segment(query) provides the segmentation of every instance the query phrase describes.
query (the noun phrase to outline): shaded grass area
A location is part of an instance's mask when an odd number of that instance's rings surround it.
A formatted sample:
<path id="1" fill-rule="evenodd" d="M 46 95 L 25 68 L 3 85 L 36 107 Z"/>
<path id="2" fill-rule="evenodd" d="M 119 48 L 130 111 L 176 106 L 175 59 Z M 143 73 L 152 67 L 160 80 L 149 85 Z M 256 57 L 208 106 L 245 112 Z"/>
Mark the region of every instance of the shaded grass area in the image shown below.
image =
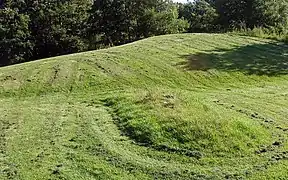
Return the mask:
<path id="1" fill-rule="evenodd" d="M 286 45 L 268 40 L 232 35 L 188 34 L 155 37 L 127 45 L 103 50 L 58 57 L 2 68 L 0 70 L 0 179 L 158 179 L 287 179 L 288 155 L 287 135 L 288 131 L 288 86 Z"/>
<path id="2" fill-rule="evenodd" d="M 273 76 L 284 75 L 288 73 L 288 45 L 283 43 L 277 43 L 273 42 L 275 43 L 256 44 L 238 47 L 231 49 L 216 48 L 211 51 L 206 51 L 197 53 L 193 53 L 190 55 L 185 55 L 180 57 L 186 58 L 188 62 L 181 62 L 177 64 L 187 70 L 202 70 L 206 71 L 210 69 L 214 69 L 228 71 L 233 71 L 242 72 L 249 75 L 262 75 Z"/>

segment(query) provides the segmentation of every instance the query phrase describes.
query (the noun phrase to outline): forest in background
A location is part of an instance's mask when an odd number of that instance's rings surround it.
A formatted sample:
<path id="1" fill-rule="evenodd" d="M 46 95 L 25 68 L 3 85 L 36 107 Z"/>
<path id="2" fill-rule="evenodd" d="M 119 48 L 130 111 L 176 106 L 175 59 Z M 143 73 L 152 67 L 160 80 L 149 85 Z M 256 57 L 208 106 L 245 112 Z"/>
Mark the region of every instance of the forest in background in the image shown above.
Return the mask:
<path id="1" fill-rule="evenodd" d="M 149 37 L 159 35 L 181 33 L 221 33 L 234 31 L 245 34 L 270 38 L 274 38 L 287 41 L 288 37 L 288 0 L 197 0 L 193 2 L 183 4 L 179 3 L 174 3 L 170 0 L 76 0 L 0 0 L 0 66 L 4 66 L 44 58 L 96 49 L 123 44 Z"/>

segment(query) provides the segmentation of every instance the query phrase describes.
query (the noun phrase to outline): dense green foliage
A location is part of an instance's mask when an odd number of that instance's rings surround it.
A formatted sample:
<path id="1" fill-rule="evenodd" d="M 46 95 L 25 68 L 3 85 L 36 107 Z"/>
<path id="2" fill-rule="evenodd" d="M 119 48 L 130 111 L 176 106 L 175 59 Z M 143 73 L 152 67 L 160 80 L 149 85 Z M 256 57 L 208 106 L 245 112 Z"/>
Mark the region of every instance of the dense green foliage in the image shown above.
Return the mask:
<path id="1" fill-rule="evenodd" d="M 189 24 L 184 20 L 178 19 L 178 11 L 175 5 L 169 1 L 149 0 L 151 1 L 143 0 L 117 0 L 119 1 L 111 0 L 100 0 L 95 2 L 90 12 L 90 18 L 88 22 L 90 25 L 88 32 L 90 38 L 100 40 L 100 44 L 109 45 L 117 45 L 141 39 L 147 37 L 157 35 L 184 32 Z"/>
<path id="2" fill-rule="evenodd" d="M 219 17 L 215 8 L 205 0 L 198 0 L 194 2 L 196 3 L 190 3 L 183 5 L 182 4 L 179 8 L 180 17 L 184 17 L 183 18 L 188 20 L 190 24 L 189 32 L 211 32 L 219 30 L 219 27 L 217 27 L 217 21 Z"/>
<path id="3" fill-rule="evenodd" d="M 30 56 L 29 52 L 31 51 L 31 47 L 32 45 L 28 38 L 29 38 L 30 34 L 28 27 L 29 19 L 27 15 L 19 13 L 15 10 L 13 9 L 7 8 L 3 10 L 0 10 L 0 66 L 3 65 L 14 63 L 18 63 L 22 62 L 26 59 L 30 58 Z"/>
<path id="4" fill-rule="evenodd" d="M 30 1 L 25 1 L 26 3 L 22 11 L 27 14 L 30 18 L 29 30 L 31 31 L 31 38 L 34 42 L 33 53 L 33 59 L 37 59 L 47 57 L 55 56 L 63 54 L 67 54 L 81 51 L 85 49 L 85 43 L 83 39 L 82 40 L 82 35 L 85 30 L 85 25 L 88 15 L 86 12 L 89 7 L 91 0 L 70 0 L 54 1 L 44 0 L 43 3 L 29 0 Z"/>
<path id="5" fill-rule="evenodd" d="M 23 180 L 46 179 L 88 180 L 103 179 L 172 179 L 200 179 L 256 179 L 288 179 L 288 123 L 287 119 L 288 105 L 288 45 L 272 40 L 225 34 L 182 34 L 153 37 L 123 46 L 53 58 L 0 68 L 0 180 L 19 179 Z"/>
<path id="6" fill-rule="evenodd" d="M 180 6 L 180 12 L 181 16 L 188 20 L 191 24 L 190 33 L 196 30 L 199 31 L 199 26 L 201 31 L 223 31 L 232 30 L 236 28 L 252 29 L 255 27 L 273 28 L 284 33 L 287 33 L 288 25 L 288 17 L 287 13 L 288 9 L 288 1 L 286 0 L 274 1 L 276 0 L 197 0 L 192 3 L 188 3 Z"/>

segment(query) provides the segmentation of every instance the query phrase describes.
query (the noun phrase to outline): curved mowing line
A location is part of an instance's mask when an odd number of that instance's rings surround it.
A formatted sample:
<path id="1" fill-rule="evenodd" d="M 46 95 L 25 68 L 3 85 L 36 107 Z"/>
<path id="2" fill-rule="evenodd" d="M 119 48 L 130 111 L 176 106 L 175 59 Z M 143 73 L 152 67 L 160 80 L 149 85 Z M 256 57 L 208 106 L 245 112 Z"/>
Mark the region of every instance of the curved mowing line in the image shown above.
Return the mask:
<path id="1" fill-rule="evenodd" d="M 111 165 L 119 168 L 123 168 L 128 174 L 129 170 L 134 169 L 133 172 L 139 171 L 152 176 L 153 177 L 173 179 L 177 177 L 180 178 L 203 179 L 223 179 L 227 174 L 224 169 L 218 173 L 213 173 L 213 169 L 217 167 L 220 170 L 219 166 L 214 167 L 210 164 L 201 163 L 189 158 L 185 161 L 192 161 L 189 163 L 185 163 L 176 159 L 180 156 L 176 154 L 158 151 L 145 147 L 137 145 L 132 141 L 121 135 L 121 133 L 116 125 L 115 125 L 112 117 L 115 116 L 110 114 L 111 110 L 107 107 L 103 108 L 98 106 L 96 109 L 92 107 L 89 111 L 100 111 L 102 115 L 97 121 L 91 121 L 85 128 L 89 127 L 93 129 L 100 145 L 97 149 L 92 149 L 88 150 L 88 153 L 99 156 L 105 160 Z M 235 171 L 231 169 L 230 173 L 233 177 L 233 171 L 238 178 L 247 176 L 244 172 L 254 169 L 254 167 L 264 166 L 264 164 L 258 162 L 258 163 L 244 167 Z M 252 157 L 245 157 L 232 160 L 226 159 L 228 164 L 231 161 L 236 161 L 240 162 L 247 158 L 251 160 Z M 167 157 L 162 160 L 155 158 L 160 155 L 162 157 Z M 159 154 L 156 157 L 155 154 Z M 169 158 L 165 160 L 168 156 Z"/>

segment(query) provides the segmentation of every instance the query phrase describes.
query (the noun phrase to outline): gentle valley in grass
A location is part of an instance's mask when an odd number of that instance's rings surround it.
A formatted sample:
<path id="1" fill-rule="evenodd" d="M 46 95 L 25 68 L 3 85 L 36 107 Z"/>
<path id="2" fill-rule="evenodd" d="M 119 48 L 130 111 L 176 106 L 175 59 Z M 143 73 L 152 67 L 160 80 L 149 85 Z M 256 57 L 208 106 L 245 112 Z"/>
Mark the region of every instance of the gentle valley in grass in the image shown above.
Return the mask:
<path id="1" fill-rule="evenodd" d="M 117 47 L 57 57 L 0 68 L 0 179 L 30 180 L 39 179 L 85 180 L 94 179 L 245 179 L 288 179 L 288 45 L 280 42 L 252 37 L 223 34 L 179 34 L 154 37 Z"/>

